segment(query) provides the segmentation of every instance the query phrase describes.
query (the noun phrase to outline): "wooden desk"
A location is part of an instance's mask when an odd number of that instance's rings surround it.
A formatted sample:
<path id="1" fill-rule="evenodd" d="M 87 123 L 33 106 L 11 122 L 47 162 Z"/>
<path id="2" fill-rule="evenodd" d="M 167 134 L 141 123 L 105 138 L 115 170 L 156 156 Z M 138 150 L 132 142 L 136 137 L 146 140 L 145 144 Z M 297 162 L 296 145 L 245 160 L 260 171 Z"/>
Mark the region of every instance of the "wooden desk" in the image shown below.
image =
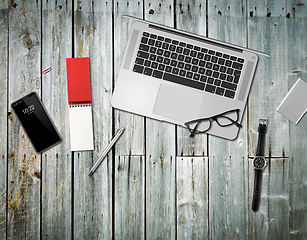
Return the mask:
<path id="1" fill-rule="evenodd" d="M 68 1 L 28 0 L 2 1 L 0 3 L 0 132 L 0 239 L 111 239 L 260 239 L 307 239 L 307 159 L 306 154 L 307 116 L 296 126 L 280 115 L 275 110 L 290 88 L 299 77 L 307 81 L 307 2 L 273 0 L 266 3 L 258 1 L 182 1 L 176 0 L 152 1 Z M 191 139 L 186 129 L 121 111 L 111 108 L 110 101 L 132 20 L 122 19 L 125 14 L 131 15 L 269 53 L 271 58 L 260 56 L 243 121 L 243 127 L 237 139 L 230 141 L 207 135 L 201 135 Z M 90 56 L 95 152 L 70 152 L 65 58 Z M 40 155 L 36 154 L 10 108 L 10 103 L 32 91 L 37 91 L 55 122 L 64 139 L 62 144 Z M 251 162 L 256 150 L 258 118 L 268 118 L 268 132 L 265 152 L 270 161 L 263 177 L 261 205 L 257 213 L 251 212 L 251 202 L 254 174 Z M 87 175 L 91 167 L 108 143 L 115 130 L 123 126 L 127 129 L 113 150 L 91 178 Z M 42 74 L 47 68 L 53 68 L 49 73 Z"/>

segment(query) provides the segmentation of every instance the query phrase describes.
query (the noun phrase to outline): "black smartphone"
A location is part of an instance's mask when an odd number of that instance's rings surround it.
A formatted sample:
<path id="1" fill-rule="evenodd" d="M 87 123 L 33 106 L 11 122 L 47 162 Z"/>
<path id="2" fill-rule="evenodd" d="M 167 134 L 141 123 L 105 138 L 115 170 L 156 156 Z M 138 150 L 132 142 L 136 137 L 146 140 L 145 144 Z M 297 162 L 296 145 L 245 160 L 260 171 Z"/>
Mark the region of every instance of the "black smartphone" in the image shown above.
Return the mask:
<path id="1" fill-rule="evenodd" d="M 34 148 L 37 153 L 41 153 L 47 150 L 60 143 L 61 143 L 62 139 L 52 120 L 51 119 L 37 93 L 33 92 L 12 103 L 11 106 L 22 126 Z"/>

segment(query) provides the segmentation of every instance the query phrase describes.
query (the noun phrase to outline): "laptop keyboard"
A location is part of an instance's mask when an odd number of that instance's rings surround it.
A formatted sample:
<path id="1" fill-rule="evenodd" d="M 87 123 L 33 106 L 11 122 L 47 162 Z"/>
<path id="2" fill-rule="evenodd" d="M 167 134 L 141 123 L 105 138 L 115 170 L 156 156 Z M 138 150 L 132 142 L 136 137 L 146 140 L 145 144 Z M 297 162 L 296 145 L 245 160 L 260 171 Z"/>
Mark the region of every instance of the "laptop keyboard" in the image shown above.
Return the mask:
<path id="1" fill-rule="evenodd" d="M 234 98 L 237 87 L 243 67 L 244 59 L 219 52 L 209 49 L 168 38 L 147 32 L 143 32 L 133 70 L 135 72 L 180 84 L 201 90 L 204 90 L 210 93 L 230 98 Z"/>

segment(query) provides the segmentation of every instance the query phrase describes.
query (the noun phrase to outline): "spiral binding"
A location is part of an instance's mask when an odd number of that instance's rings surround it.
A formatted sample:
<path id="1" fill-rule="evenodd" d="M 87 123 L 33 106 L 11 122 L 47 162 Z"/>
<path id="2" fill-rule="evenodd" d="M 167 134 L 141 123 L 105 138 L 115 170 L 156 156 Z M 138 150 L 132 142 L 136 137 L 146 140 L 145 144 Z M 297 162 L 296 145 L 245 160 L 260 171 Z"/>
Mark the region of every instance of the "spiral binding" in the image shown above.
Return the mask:
<path id="1" fill-rule="evenodd" d="M 69 107 L 73 108 L 74 107 L 86 107 L 91 106 L 91 101 L 80 101 L 76 102 L 69 102 Z"/>

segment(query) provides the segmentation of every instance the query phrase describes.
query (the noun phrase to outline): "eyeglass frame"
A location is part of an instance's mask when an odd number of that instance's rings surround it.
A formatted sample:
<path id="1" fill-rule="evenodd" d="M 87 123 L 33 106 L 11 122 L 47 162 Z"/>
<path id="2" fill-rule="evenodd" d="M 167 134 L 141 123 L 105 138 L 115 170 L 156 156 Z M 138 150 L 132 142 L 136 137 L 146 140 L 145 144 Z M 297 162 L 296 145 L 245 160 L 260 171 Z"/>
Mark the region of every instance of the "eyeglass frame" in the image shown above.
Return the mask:
<path id="1" fill-rule="evenodd" d="M 186 122 L 185 125 L 188 129 L 191 134 L 190 133 L 190 137 L 194 137 L 196 135 L 194 134 L 204 133 L 210 130 L 212 126 L 212 122 L 214 121 L 221 127 L 227 127 L 232 125 L 236 125 L 239 128 L 243 127 L 242 126 L 239 122 L 238 124 L 239 117 L 239 113 L 240 109 L 233 109 L 211 117 L 206 118 L 202 118 Z M 203 131 L 197 131 L 196 129 L 199 125 L 199 124 L 203 122 L 204 121 L 209 121 L 210 123 L 209 128 Z M 232 123 L 222 126 L 217 120 L 218 117 L 222 117 L 221 116 L 225 117 L 226 118 L 232 122 Z M 237 114 L 237 120 L 235 121 L 232 119 L 226 116 L 223 116 L 223 115 L 231 112 L 236 112 Z M 193 129 L 192 131 L 188 124 L 194 124 L 192 123 L 197 123 Z"/>

